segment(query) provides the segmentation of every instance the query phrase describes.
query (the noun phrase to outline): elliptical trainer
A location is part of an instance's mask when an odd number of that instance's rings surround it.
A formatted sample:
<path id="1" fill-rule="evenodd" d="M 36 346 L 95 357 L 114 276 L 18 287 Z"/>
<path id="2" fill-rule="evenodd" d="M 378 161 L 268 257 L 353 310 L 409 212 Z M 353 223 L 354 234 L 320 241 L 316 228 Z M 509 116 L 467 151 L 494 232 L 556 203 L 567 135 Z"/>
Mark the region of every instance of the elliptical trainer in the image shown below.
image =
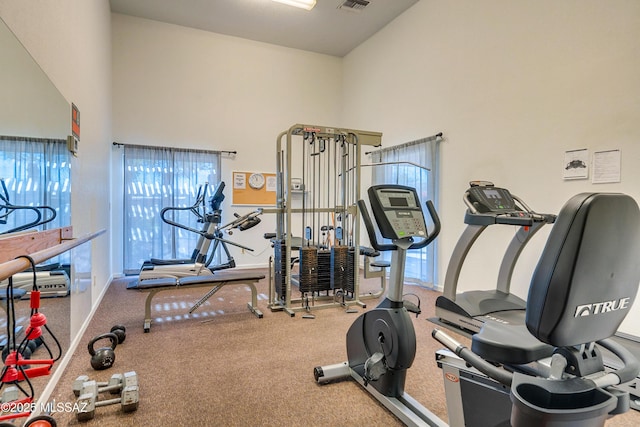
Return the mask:
<path id="1" fill-rule="evenodd" d="M 223 191 L 226 183 L 220 182 L 214 194 L 206 202 L 208 183 L 200 187 L 194 205 L 186 207 L 166 207 L 161 210 L 160 217 L 164 223 L 198 234 L 199 238 L 191 257 L 187 259 L 161 259 L 153 258 L 143 263 L 139 275 L 139 281 L 163 278 L 179 278 L 193 276 L 208 276 L 213 275 L 215 271 L 236 267 L 235 261 L 227 246 L 231 245 L 252 252 L 252 248 L 233 242 L 223 238 L 223 231 L 232 234 L 232 229 L 244 231 L 262 222 L 258 216 L 262 214 L 261 208 L 242 216 L 234 213 L 235 219 L 231 222 L 221 226 L 222 214 L 221 205 L 225 197 Z M 203 224 L 202 228 L 199 230 L 167 218 L 167 214 L 177 211 L 190 211 L 196 215 L 198 222 Z M 220 246 L 227 258 L 227 262 L 216 265 L 211 264 Z"/>
<path id="2" fill-rule="evenodd" d="M 397 185 L 380 185 L 369 188 L 368 193 L 372 210 L 382 238 L 391 239 L 391 244 L 380 244 L 364 201 L 357 201 L 372 246 L 379 251 L 393 251 L 391 265 L 389 289 L 387 296 L 377 307 L 360 315 L 347 331 L 347 362 L 314 368 L 314 376 L 317 382 L 322 383 L 352 377 L 406 425 L 417 425 L 445 426 L 444 422 L 404 392 L 406 374 L 413 362 L 416 351 L 415 331 L 408 311 L 403 302 L 403 287 L 406 256 L 407 250 L 424 248 L 436 238 L 440 230 L 439 218 L 431 201 L 425 203 L 435 229 L 429 234 L 415 188 Z"/>

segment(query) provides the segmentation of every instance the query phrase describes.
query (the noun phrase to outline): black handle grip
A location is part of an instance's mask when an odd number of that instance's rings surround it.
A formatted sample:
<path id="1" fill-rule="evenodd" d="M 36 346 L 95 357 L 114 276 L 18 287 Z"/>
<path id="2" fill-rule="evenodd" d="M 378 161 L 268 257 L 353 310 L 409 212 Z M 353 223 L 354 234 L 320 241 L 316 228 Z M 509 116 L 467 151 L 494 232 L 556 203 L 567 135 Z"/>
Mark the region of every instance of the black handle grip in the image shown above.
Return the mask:
<path id="1" fill-rule="evenodd" d="M 420 249 L 427 246 L 429 244 L 438 236 L 441 229 L 441 225 L 439 217 L 431 200 L 426 201 L 426 206 L 429 214 L 434 225 L 434 228 L 432 232 L 428 234 L 426 238 L 422 241 L 411 245 L 408 249 Z"/>
<path id="2" fill-rule="evenodd" d="M 361 213 L 370 242 L 374 249 L 381 251 L 390 251 L 398 249 L 396 245 L 388 244 L 382 244 L 377 241 L 377 237 L 375 231 L 372 221 L 365 203 L 362 199 L 358 201 L 358 206 Z"/>

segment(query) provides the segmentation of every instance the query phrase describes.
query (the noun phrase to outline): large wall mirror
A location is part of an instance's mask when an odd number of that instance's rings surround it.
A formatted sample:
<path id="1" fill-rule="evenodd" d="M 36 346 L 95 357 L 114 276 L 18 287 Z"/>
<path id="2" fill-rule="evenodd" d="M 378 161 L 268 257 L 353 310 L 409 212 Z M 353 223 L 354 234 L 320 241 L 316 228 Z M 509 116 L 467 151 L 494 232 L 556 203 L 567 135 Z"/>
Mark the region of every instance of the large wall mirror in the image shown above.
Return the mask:
<path id="1" fill-rule="evenodd" d="M 60 93 L 4 22 L 0 19 L 0 51 L 3 57 L 0 72 L 0 231 L 0 237 L 16 233 L 26 233 L 32 230 L 50 229 L 70 225 L 70 154 L 66 147 L 66 138 L 70 131 L 71 106 Z M 70 344 L 70 305 L 72 285 L 70 255 L 66 253 L 41 265 L 36 279 L 43 296 L 40 305 L 40 312 L 46 316 L 49 329 L 55 334 L 55 339 L 45 330 L 42 337 L 56 358 L 58 350 L 55 340 L 59 341 L 63 357 Z M 25 275 L 14 277 L 13 284 L 14 292 L 24 291 L 25 295 L 21 298 L 15 295 L 15 320 L 18 343 L 22 340 L 31 316 L 29 297 L 29 292 L 33 284 L 33 274 Z M 3 308 L 0 312 L 0 338 L 4 349 L 7 345 L 7 319 L 6 300 L 2 300 Z M 51 376 L 42 376 L 31 379 L 36 398 L 40 396 Z M 48 358 L 47 349 L 41 345 L 34 350 L 32 357 L 40 359 Z M 0 284 L 1 295 L 6 295 L 7 280 Z M 49 222 L 51 211 L 55 211 L 55 218 Z M 38 222 L 38 211 L 42 217 Z"/>

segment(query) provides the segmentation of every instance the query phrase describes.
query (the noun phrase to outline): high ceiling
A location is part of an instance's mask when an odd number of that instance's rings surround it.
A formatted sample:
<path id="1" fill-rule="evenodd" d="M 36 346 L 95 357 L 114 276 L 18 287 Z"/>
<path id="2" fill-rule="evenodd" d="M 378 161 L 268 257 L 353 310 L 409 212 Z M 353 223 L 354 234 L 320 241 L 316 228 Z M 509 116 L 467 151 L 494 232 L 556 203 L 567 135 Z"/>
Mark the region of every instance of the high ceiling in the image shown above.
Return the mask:
<path id="1" fill-rule="evenodd" d="M 358 3 L 358 1 L 340 0 L 317 0 L 316 6 L 310 11 L 299 9 L 269 0 L 110 0 L 112 12 L 124 14 L 248 39 L 273 44 L 341 57 L 348 53 L 418 1 L 419 0 L 369 0 L 369 4 L 357 11 L 346 7 L 340 7 L 344 3 Z"/>

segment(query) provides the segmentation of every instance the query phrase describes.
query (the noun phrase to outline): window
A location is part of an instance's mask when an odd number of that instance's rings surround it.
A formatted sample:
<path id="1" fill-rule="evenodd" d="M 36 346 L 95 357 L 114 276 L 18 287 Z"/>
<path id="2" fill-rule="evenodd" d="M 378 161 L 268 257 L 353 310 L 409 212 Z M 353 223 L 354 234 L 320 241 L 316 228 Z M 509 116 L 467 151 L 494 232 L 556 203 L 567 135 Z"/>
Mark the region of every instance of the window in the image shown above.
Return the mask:
<path id="1" fill-rule="evenodd" d="M 220 153 L 209 151 L 124 145 L 124 251 L 123 268 L 125 274 L 138 274 L 143 262 L 152 258 L 169 259 L 190 259 L 198 241 L 198 234 L 164 223 L 161 218 L 161 210 L 166 207 L 187 207 L 193 205 L 200 187 L 208 183 L 210 193 L 220 181 Z M 201 228 L 196 216 L 188 211 L 180 211 L 172 220 L 196 229 Z"/>
<path id="2" fill-rule="evenodd" d="M 373 168 L 373 184 L 398 184 L 412 187 L 417 190 L 423 210 L 425 214 L 425 218 L 429 218 L 425 205 L 427 200 L 432 200 L 437 211 L 438 165 L 439 144 L 442 138 L 438 135 L 383 149 L 372 152 L 372 162 L 382 164 Z M 405 281 L 430 287 L 434 287 L 437 282 L 437 268 L 435 244 L 430 244 L 424 249 L 408 251 L 405 269 Z M 391 256 L 389 252 L 382 254 L 386 260 L 390 260 Z M 427 225 L 431 231 L 433 226 L 428 221 Z"/>
<path id="3" fill-rule="evenodd" d="M 9 201 L 12 205 L 29 206 L 49 206 L 55 210 L 57 216 L 54 220 L 39 227 L 39 229 L 49 229 L 70 225 L 70 156 L 64 140 L 0 136 L 0 176 L 5 182 Z M 8 222 L 0 226 L 0 233 L 32 222 L 36 214 L 30 210 L 17 210 L 3 218 Z"/>
<path id="4" fill-rule="evenodd" d="M 0 136 L 0 177 L 4 183 L 4 187 L 0 187 L 0 193 L 5 200 L 0 201 L 0 234 L 15 230 L 33 229 L 44 230 L 71 225 L 70 154 L 67 149 L 66 140 L 4 136 Z M 31 209 L 5 209 L 9 204 L 15 206 L 49 206 L 55 213 L 55 217 L 52 221 L 36 226 L 38 222 L 38 213 Z M 69 254 L 63 254 L 50 262 L 68 263 Z M 52 217 L 51 211 L 39 209 L 42 215 L 41 223 Z"/>

